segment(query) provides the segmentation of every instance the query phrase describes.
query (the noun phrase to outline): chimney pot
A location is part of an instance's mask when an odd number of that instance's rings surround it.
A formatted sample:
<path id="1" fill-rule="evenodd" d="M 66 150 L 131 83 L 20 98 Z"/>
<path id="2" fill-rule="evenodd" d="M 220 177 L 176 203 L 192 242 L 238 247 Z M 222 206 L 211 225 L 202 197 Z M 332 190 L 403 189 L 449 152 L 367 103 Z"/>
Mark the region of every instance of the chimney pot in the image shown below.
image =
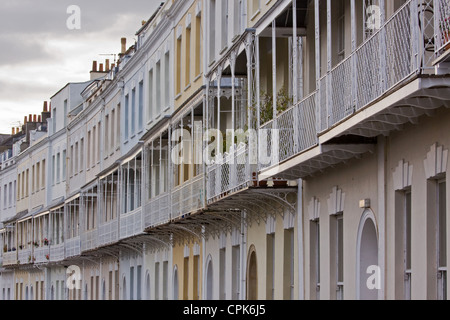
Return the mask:
<path id="1" fill-rule="evenodd" d="M 99 68 L 99 72 L 103 72 L 103 65 L 104 64 L 100 63 Z"/>
<path id="2" fill-rule="evenodd" d="M 92 70 L 93 72 L 97 72 L 97 61 L 93 61 Z"/>
<path id="3" fill-rule="evenodd" d="M 12 131 L 12 135 L 15 135 L 15 128 L 13 126 Z"/>
<path id="4" fill-rule="evenodd" d="M 28 123 L 27 122 L 27 116 L 24 116 L 24 124 Z"/>
<path id="5" fill-rule="evenodd" d="M 44 101 L 43 113 L 44 112 L 48 112 L 48 105 L 47 101 Z"/>
<path id="6" fill-rule="evenodd" d="M 41 123 L 42 122 L 42 118 L 41 115 L 38 115 L 38 123 Z"/>
<path id="7" fill-rule="evenodd" d="M 125 54 L 126 50 L 126 42 L 127 42 L 126 38 L 121 38 L 121 53 L 124 54 Z"/>
<path id="8" fill-rule="evenodd" d="M 29 118 L 28 122 L 30 122 L 31 124 L 32 120 L 32 114 L 29 114 Z"/>
<path id="9" fill-rule="evenodd" d="M 110 70 L 110 60 L 108 59 L 106 59 L 105 64 L 105 71 L 109 72 Z"/>
<path id="10" fill-rule="evenodd" d="M 33 122 L 36 123 L 37 121 L 37 115 L 35 115 L 37 114 L 33 115 Z"/>

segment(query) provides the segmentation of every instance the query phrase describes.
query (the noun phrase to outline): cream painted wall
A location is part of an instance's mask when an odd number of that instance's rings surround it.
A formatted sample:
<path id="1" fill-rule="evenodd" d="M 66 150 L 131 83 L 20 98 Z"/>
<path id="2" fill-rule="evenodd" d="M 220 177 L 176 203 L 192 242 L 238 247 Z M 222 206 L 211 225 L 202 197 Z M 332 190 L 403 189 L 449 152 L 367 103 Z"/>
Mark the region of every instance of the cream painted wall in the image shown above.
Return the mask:
<path id="1" fill-rule="evenodd" d="M 184 300 L 184 293 L 187 289 L 187 300 L 195 300 L 194 293 L 194 278 L 197 279 L 197 275 L 194 275 L 194 251 L 198 250 L 199 262 L 199 270 L 198 295 L 201 301 L 203 294 L 203 289 L 202 285 L 204 277 L 203 276 L 203 265 L 202 246 L 201 242 L 195 244 L 191 243 L 184 245 L 180 245 L 176 244 L 173 246 L 172 271 L 176 265 L 178 272 L 178 281 L 179 295 L 178 293 L 179 300 Z M 189 251 L 187 257 L 189 258 L 188 263 L 188 273 L 187 277 L 188 283 L 188 288 L 186 289 L 184 285 L 184 281 L 185 277 L 184 268 L 185 251 Z M 194 246 L 198 246 L 196 250 L 194 250 Z"/>
<path id="2" fill-rule="evenodd" d="M 258 222 L 254 221 L 248 226 L 247 233 L 247 256 L 249 252 L 248 248 L 254 246 L 256 251 L 257 265 L 257 288 L 258 300 L 265 300 L 270 298 L 271 293 L 267 291 L 267 269 L 268 265 L 267 244 L 267 224 L 262 221 Z M 284 239 L 285 227 L 285 223 L 281 215 L 277 215 L 274 224 L 275 228 L 274 251 L 275 255 L 274 262 L 274 300 L 289 300 L 284 295 L 284 277 L 289 277 L 288 282 L 291 275 L 284 272 L 284 264 L 287 263 L 285 256 L 285 243 Z M 294 226 L 294 257 L 294 299 L 298 299 L 298 238 L 297 222 L 295 218 L 293 225 Z M 286 220 L 288 215 L 285 210 L 285 214 Z"/>
<path id="3" fill-rule="evenodd" d="M 312 198 L 316 197 L 320 203 L 320 271 L 321 283 L 320 298 L 327 300 L 331 298 L 337 285 L 330 282 L 331 275 L 330 256 L 331 252 L 330 243 L 330 217 L 327 203 L 335 185 L 345 193 L 344 216 L 344 238 L 343 242 L 344 250 L 344 299 L 356 299 L 356 260 L 357 234 L 359 225 L 364 209 L 359 208 L 359 201 L 365 199 L 371 199 L 371 208 L 377 218 L 378 214 L 377 189 L 377 160 L 376 155 L 365 155 L 359 160 L 354 160 L 327 170 L 313 178 L 304 180 L 304 201 L 305 205 L 304 220 L 305 258 L 305 299 L 311 299 L 310 289 L 312 276 L 310 256 L 310 225 L 309 212 Z"/>
<path id="4" fill-rule="evenodd" d="M 435 262 L 430 260 L 427 254 L 427 247 L 432 244 L 428 240 L 434 236 L 428 232 L 433 232 L 427 224 L 427 208 L 427 178 L 425 174 L 424 162 L 431 147 L 435 143 L 447 150 L 450 146 L 450 137 L 448 127 L 450 119 L 450 111 L 441 108 L 433 118 L 421 118 L 418 126 L 406 125 L 403 131 L 394 133 L 388 138 L 387 179 L 387 256 L 388 260 L 387 267 L 387 299 L 395 299 L 394 279 L 395 271 L 395 252 L 394 248 L 395 234 L 395 193 L 393 183 L 393 174 L 402 159 L 412 166 L 412 257 L 412 299 L 436 299 L 436 292 L 433 286 L 436 278 L 434 271 Z M 450 189 L 447 183 L 447 217 L 450 210 L 449 202 L 450 196 Z M 447 248 L 449 248 L 449 239 L 447 235 Z M 449 225 L 447 220 L 447 230 L 449 230 Z M 445 169 L 449 169 L 447 163 Z"/>
<path id="5" fill-rule="evenodd" d="M 205 271 L 207 267 L 208 259 L 212 260 L 213 266 L 213 299 L 222 301 L 223 297 L 221 294 L 225 293 L 225 300 L 235 300 L 233 297 L 233 272 L 234 268 L 233 263 L 233 246 L 240 246 L 240 250 L 245 250 L 241 244 L 241 235 L 240 230 L 234 229 L 232 233 L 223 233 L 219 236 L 209 236 L 205 241 L 204 247 L 205 249 Z M 221 273 L 220 266 L 220 261 L 221 249 L 225 249 L 225 270 L 223 274 Z M 242 251 L 240 251 L 239 257 L 240 267 L 240 279 L 242 279 Z M 239 281 L 239 288 L 240 298 L 242 295 L 243 291 L 241 287 L 242 281 Z M 220 288 L 220 281 L 221 277 L 224 277 L 224 287 Z M 203 280 L 206 291 L 206 284 L 208 280 L 206 274 Z"/>
<path id="6" fill-rule="evenodd" d="M 11 299 L 20 300 L 37 300 L 37 298 L 41 299 L 41 292 L 40 288 L 41 284 L 44 279 L 44 271 L 34 271 L 30 272 L 29 270 L 16 270 L 14 274 L 14 282 L 15 290 L 20 289 L 17 291 L 11 290 Z M 38 293 L 36 290 L 36 281 L 39 281 Z M 13 297 L 12 294 L 14 291 L 15 295 Z"/>
<path id="7" fill-rule="evenodd" d="M 183 104 L 200 88 L 203 83 L 203 62 L 204 56 L 203 44 L 204 44 L 202 31 L 200 31 L 200 41 L 196 43 L 197 28 L 196 19 L 196 9 L 198 5 L 202 8 L 202 0 L 199 0 L 194 2 L 175 28 L 175 46 L 174 53 L 175 59 L 173 59 L 174 63 L 174 80 L 173 84 L 175 88 L 178 81 L 181 81 L 180 91 L 175 90 L 175 111 Z M 180 27 L 182 31 L 181 38 L 181 64 L 179 64 L 176 58 L 178 56 L 177 37 L 177 31 Z M 186 43 L 187 33 L 187 18 L 189 14 L 191 20 L 190 35 L 190 53 L 187 53 Z M 195 62 L 197 58 L 196 54 L 198 51 L 201 55 L 199 68 L 201 73 L 195 73 Z M 200 20 L 200 28 L 204 27 L 204 13 L 202 9 Z M 185 67 L 188 60 L 190 62 L 189 75 L 185 72 L 187 71 Z M 177 68 L 181 68 L 180 72 L 181 80 L 178 78 Z M 199 45 L 199 50 L 196 50 L 196 45 Z M 189 76 L 189 83 L 187 80 L 187 76 Z"/>

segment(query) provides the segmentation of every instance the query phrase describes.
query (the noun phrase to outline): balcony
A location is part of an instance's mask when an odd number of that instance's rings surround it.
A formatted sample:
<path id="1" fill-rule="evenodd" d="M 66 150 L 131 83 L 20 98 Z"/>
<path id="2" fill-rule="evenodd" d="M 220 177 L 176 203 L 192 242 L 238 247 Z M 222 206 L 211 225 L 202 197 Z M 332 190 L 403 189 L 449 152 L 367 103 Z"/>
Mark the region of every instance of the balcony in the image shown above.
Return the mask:
<path id="1" fill-rule="evenodd" d="M 95 249 L 98 248 L 98 230 L 95 228 L 90 230 L 86 231 L 81 234 L 81 251 L 84 252 L 90 251 Z"/>
<path id="2" fill-rule="evenodd" d="M 45 263 L 48 261 L 46 257 L 49 255 L 50 251 L 50 250 L 49 246 L 42 246 L 40 247 L 36 247 L 34 250 L 34 256 L 35 260 L 34 263 L 39 264 Z"/>
<path id="3" fill-rule="evenodd" d="M 229 194 L 247 188 L 251 182 L 251 168 L 249 160 L 249 153 L 247 145 L 242 143 L 235 150 L 231 149 L 231 152 L 216 157 L 216 161 L 212 165 L 208 166 L 208 179 L 207 198 L 208 204 L 212 203 Z"/>
<path id="4" fill-rule="evenodd" d="M 390 132 L 401 129 L 404 123 L 417 123 L 417 119 L 423 115 L 432 115 L 434 110 L 448 104 L 448 78 L 444 75 L 440 75 L 444 70 L 434 66 L 432 61 L 444 53 L 438 41 L 444 37 L 437 30 L 435 18 L 436 10 L 441 17 L 443 12 L 448 12 L 449 4 L 442 0 L 428 0 L 419 2 L 410 0 L 397 10 L 386 22 L 347 57 L 317 80 L 317 88 L 314 92 L 261 128 L 268 130 L 267 149 L 273 149 L 274 140 L 278 142 L 279 154 L 268 164 L 259 166 L 260 172 L 259 179 L 276 176 L 291 179 L 305 178 L 328 167 L 368 152 L 373 152 L 377 137 L 381 135 L 387 136 Z M 445 17 L 436 21 L 447 21 Z"/>
<path id="5" fill-rule="evenodd" d="M 21 265 L 33 263 L 33 255 L 31 247 L 27 247 L 29 248 L 19 249 L 18 252 L 18 260 Z"/>
<path id="6" fill-rule="evenodd" d="M 128 238 L 142 234 L 144 230 L 142 223 L 142 206 L 130 212 L 125 213 L 120 216 L 120 239 L 124 239 Z"/>
<path id="7" fill-rule="evenodd" d="M 408 82 L 412 77 L 426 69 L 432 69 L 430 58 L 426 47 L 428 39 L 433 38 L 432 34 L 425 34 L 432 29 L 426 27 L 431 23 L 431 16 L 423 16 L 427 13 L 419 10 L 428 10 L 422 6 L 418 9 L 414 7 L 415 1 L 409 1 L 401 8 L 376 32 L 348 57 L 319 80 L 320 100 L 319 104 L 320 134 L 350 117 L 400 85 Z"/>
<path id="8" fill-rule="evenodd" d="M 17 257 L 17 251 L 12 251 L 8 252 L 4 252 L 3 255 L 3 266 L 5 267 L 12 266 L 16 265 L 18 260 Z"/>
<path id="9" fill-rule="evenodd" d="M 114 219 L 100 224 L 98 232 L 98 236 L 99 246 L 105 246 L 117 242 L 119 237 L 119 224 L 118 219 Z"/>
<path id="10" fill-rule="evenodd" d="M 436 34 L 435 40 L 436 42 L 436 51 L 438 55 L 441 55 L 449 52 L 450 48 L 450 7 L 448 1 L 442 0 L 434 0 L 434 13 L 436 17 L 436 28 L 435 26 Z"/>
<path id="11" fill-rule="evenodd" d="M 318 140 L 316 128 L 317 99 L 319 95 L 315 92 L 304 99 L 280 115 L 275 119 L 266 124 L 261 127 L 260 142 L 267 151 L 269 161 L 259 161 L 259 169 L 263 170 L 284 161 L 313 147 L 318 145 Z"/>
<path id="12" fill-rule="evenodd" d="M 54 244 L 50 245 L 50 248 L 49 259 L 45 259 L 51 262 L 60 262 L 64 260 L 65 256 L 65 249 L 64 242 L 62 242 L 58 244 Z"/>
<path id="13" fill-rule="evenodd" d="M 204 174 L 200 174 L 195 177 L 187 181 L 181 185 L 176 187 L 172 191 L 172 206 L 171 210 L 172 214 L 171 219 L 174 220 L 181 218 L 185 215 L 190 214 L 203 208 L 204 206 L 204 198 L 205 194 L 204 187 Z"/>
<path id="14" fill-rule="evenodd" d="M 151 228 L 160 225 L 168 223 L 170 220 L 170 193 L 164 193 L 152 199 L 146 204 L 145 209 L 144 220 L 145 228 Z"/>
<path id="15" fill-rule="evenodd" d="M 81 241 L 80 236 L 76 236 L 66 240 L 65 243 L 65 258 L 77 257 L 78 256 L 81 254 Z"/>

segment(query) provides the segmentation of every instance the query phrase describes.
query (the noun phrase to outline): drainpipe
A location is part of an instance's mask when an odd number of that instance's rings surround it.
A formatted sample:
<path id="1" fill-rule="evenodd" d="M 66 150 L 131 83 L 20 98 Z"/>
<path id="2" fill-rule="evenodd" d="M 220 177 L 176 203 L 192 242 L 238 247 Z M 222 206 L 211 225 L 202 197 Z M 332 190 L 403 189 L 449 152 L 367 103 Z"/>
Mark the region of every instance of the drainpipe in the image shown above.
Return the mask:
<path id="1" fill-rule="evenodd" d="M 381 287 L 378 293 L 378 299 L 383 300 L 386 298 L 385 293 L 385 269 L 386 265 L 385 261 L 386 255 L 386 243 L 385 239 L 386 229 L 386 163 L 386 138 L 381 135 L 378 139 L 377 148 L 378 160 L 377 158 L 378 166 L 378 171 L 377 175 L 378 185 L 377 189 L 378 197 L 378 225 L 379 235 L 378 233 L 379 240 L 378 261 L 380 269 L 381 274 L 380 275 L 381 279 L 380 280 Z"/>
<path id="2" fill-rule="evenodd" d="M 241 291 L 240 300 L 246 300 L 246 284 L 247 258 L 247 241 L 246 243 L 247 232 L 245 222 L 247 215 L 245 211 L 244 210 L 241 214 L 241 262 L 240 266 L 241 276 Z"/>
<path id="3" fill-rule="evenodd" d="M 303 180 L 299 178 L 298 182 L 297 211 L 297 234 L 298 256 L 298 300 L 305 300 L 304 291 L 305 293 L 304 286 L 304 260 L 303 225 Z"/>

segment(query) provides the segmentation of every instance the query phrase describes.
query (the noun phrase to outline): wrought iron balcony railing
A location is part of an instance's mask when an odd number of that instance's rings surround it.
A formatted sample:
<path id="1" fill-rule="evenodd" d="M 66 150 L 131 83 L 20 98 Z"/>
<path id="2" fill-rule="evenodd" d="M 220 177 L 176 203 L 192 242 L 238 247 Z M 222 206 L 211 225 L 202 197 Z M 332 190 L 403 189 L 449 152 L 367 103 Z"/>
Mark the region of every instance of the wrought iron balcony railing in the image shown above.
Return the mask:
<path id="1" fill-rule="evenodd" d="M 338 64 L 317 81 L 317 90 L 260 128 L 260 146 L 267 149 L 267 153 L 278 150 L 278 154 L 268 163 L 259 163 L 259 170 L 265 170 L 301 153 L 318 144 L 318 137 L 398 88 L 420 74 L 435 74 L 434 62 L 446 49 L 450 43 L 445 30 L 450 30 L 450 3 L 445 0 L 409 0 L 386 21 L 368 38 L 345 59 Z"/>

